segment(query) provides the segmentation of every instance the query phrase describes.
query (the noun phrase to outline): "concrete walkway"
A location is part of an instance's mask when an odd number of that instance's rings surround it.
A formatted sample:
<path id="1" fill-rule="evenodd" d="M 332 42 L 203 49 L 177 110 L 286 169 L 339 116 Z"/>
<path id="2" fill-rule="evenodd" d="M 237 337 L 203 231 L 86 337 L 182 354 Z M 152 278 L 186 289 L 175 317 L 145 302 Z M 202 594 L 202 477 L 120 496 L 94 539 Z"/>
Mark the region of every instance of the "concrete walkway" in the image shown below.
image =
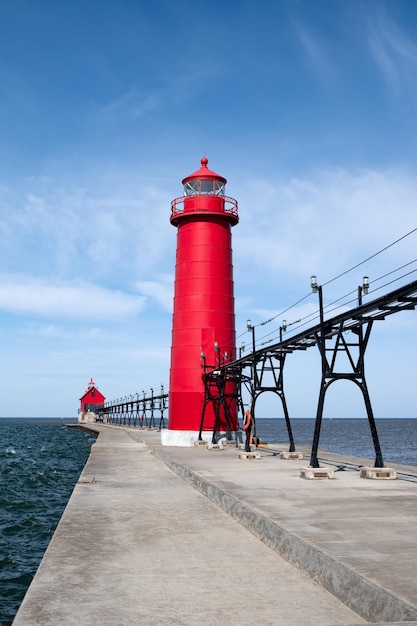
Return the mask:
<path id="1" fill-rule="evenodd" d="M 417 589 L 415 570 L 417 559 L 417 482 L 361 480 L 357 471 L 338 471 L 334 481 L 307 481 L 299 478 L 299 469 L 309 461 L 281 461 L 271 449 L 264 449 L 261 460 L 239 460 L 237 448 L 210 451 L 205 448 L 162 448 L 159 432 L 91 424 L 99 436 L 36 575 L 14 620 L 14 626 L 57 625 L 148 625 L 155 624 L 194 625 L 352 625 L 370 622 L 417 623 Z"/>

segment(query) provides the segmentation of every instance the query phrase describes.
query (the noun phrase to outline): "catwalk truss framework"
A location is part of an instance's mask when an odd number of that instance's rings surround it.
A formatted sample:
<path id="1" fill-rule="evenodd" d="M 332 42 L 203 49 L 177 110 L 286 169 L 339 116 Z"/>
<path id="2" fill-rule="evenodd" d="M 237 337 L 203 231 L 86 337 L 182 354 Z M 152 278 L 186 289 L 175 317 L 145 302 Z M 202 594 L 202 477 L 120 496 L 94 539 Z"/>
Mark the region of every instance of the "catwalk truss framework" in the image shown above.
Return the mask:
<path id="1" fill-rule="evenodd" d="M 165 413 L 168 407 L 168 393 L 165 393 L 163 384 L 160 388 L 160 393 L 156 393 L 152 387 L 148 396 L 143 390 L 142 395 L 138 393 L 115 400 L 106 402 L 96 408 L 99 421 L 105 421 L 113 424 L 154 428 L 165 428 Z"/>
<path id="2" fill-rule="evenodd" d="M 248 326 L 252 333 L 252 351 L 234 360 L 222 361 L 219 350 L 217 364 L 207 364 L 204 355 L 201 356 L 202 376 L 205 391 L 199 436 L 201 441 L 207 405 L 214 403 L 215 419 L 211 442 L 216 443 L 222 434 L 218 428 L 221 412 L 228 427 L 227 438 L 233 439 L 230 416 L 232 405 L 237 407 L 244 421 L 245 408 L 243 397 L 249 394 L 249 407 L 252 417 L 252 434 L 256 443 L 256 403 L 262 393 L 271 392 L 277 395 L 281 402 L 289 440 L 289 452 L 295 452 L 295 444 L 284 389 L 284 368 L 288 355 L 317 345 L 321 359 L 321 378 L 310 461 L 310 467 L 319 467 L 318 451 L 326 392 L 333 383 L 340 380 L 351 380 L 360 390 L 363 397 L 375 452 L 375 467 L 385 467 L 365 375 L 365 356 L 374 322 L 383 320 L 394 313 L 415 309 L 417 305 L 417 280 L 363 305 L 361 287 L 358 292 L 358 306 L 331 318 L 325 320 L 321 285 L 317 286 L 320 323 L 283 340 L 281 328 L 280 342 L 255 350 L 255 328 Z M 138 394 L 105 403 L 97 409 L 99 418 L 113 424 L 165 428 L 165 413 L 168 408 L 168 394 L 161 385 L 161 391 L 157 395 L 152 388 L 150 394 Z M 249 451 L 249 437 L 245 446 Z M 392 367 L 388 359 L 385 366 Z"/>
<path id="3" fill-rule="evenodd" d="M 414 310 L 417 305 L 417 280 L 367 303 L 362 304 L 362 287 L 358 288 L 358 306 L 329 319 L 325 319 L 321 286 L 315 285 L 319 298 L 320 323 L 284 340 L 280 331 L 280 341 L 267 347 L 255 350 L 255 329 L 248 322 L 248 329 L 252 331 L 253 352 L 235 360 L 207 366 L 203 356 L 202 361 L 205 398 L 199 437 L 201 439 L 204 423 L 205 409 L 210 402 L 214 404 L 216 417 L 222 412 L 227 419 L 231 405 L 234 401 L 244 416 L 243 391 L 247 389 L 254 433 L 256 438 L 256 403 L 260 395 L 266 392 L 274 392 L 281 400 L 289 441 L 289 451 L 294 453 L 295 447 L 284 389 L 284 368 L 287 356 L 297 351 L 304 351 L 313 346 L 318 346 L 321 358 L 321 377 L 310 463 L 310 467 L 319 467 L 318 451 L 326 392 L 333 383 L 340 380 L 349 380 L 356 384 L 363 396 L 375 453 L 375 467 L 385 467 L 365 375 L 365 355 L 374 322 L 383 320 L 392 314 L 407 310 Z M 216 418 L 211 441 L 216 442 L 219 436 Z M 247 438 L 246 449 L 250 450 Z M 230 429 L 226 436 L 231 437 Z M 388 359 L 386 365 L 391 367 Z"/>

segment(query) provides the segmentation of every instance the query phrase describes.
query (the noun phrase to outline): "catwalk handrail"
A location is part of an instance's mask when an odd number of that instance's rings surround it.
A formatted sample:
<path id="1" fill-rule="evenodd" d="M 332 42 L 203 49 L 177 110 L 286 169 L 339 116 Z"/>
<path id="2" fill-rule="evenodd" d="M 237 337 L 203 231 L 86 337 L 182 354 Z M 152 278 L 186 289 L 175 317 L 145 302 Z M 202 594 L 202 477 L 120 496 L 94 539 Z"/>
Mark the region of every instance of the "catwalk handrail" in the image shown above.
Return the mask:
<path id="1" fill-rule="evenodd" d="M 138 393 L 118 399 L 105 402 L 97 406 L 96 411 L 99 421 L 106 421 L 114 424 L 153 427 L 157 427 L 155 412 L 159 412 L 159 428 L 165 428 L 165 420 L 164 413 L 168 408 L 168 393 L 164 392 L 164 387 L 162 384 L 161 389 L 161 393 L 155 394 L 152 388 L 149 396 L 142 392 L 142 398 Z"/>
<path id="2" fill-rule="evenodd" d="M 367 303 L 348 310 L 331 318 L 324 320 L 324 338 L 330 338 L 335 335 L 341 324 L 344 323 L 344 330 L 353 330 L 372 320 L 382 320 L 386 317 L 395 313 L 406 310 L 413 310 L 417 305 L 417 280 L 408 284 Z M 290 353 L 296 350 L 304 350 L 317 344 L 317 336 L 321 333 L 321 322 L 288 338 L 265 347 L 260 348 L 236 359 L 221 363 L 213 367 L 213 370 L 227 369 L 236 366 L 252 365 L 254 358 L 272 354 L 285 352 Z"/>

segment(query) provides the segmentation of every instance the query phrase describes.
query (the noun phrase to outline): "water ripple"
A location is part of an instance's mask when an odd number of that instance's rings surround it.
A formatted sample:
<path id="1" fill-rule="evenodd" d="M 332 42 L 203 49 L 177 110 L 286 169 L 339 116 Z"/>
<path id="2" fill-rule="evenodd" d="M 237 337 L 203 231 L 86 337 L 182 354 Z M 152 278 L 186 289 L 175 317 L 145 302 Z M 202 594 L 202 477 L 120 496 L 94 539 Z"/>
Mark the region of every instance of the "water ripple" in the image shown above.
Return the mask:
<path id="1" fill-rule="evenodd" d="M 62 419 L 10 419 L 2 418 L 0 424 L 0 626 L 9 626 L 33 577 L 87 459 L 94 439 L 91 435 L 81 430 L 62 428 Z"/>

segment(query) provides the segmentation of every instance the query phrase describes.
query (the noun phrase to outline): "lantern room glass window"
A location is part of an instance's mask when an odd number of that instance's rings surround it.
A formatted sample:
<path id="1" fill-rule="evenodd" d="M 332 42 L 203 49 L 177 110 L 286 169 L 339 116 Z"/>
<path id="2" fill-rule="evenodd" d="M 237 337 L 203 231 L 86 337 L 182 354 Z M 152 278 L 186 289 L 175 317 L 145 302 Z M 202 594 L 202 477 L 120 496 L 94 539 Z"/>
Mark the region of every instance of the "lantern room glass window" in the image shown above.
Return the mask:
<path id="1" fill-rule="evenodd" d="M 219 181 L 214 181 L 214 191 L 215 195 L 219 195 L 224 196 L 225 194 L 225 185 L 223 182 Z"/>
<path id="2" fill-rule="evenodd" d="M 214 180 L 194 180 L 192 181 L 188 181 L 184 186 L 184 196 L 201 195 L 210 195 L 225 196 L 225 186 L 222 181 Z"/>

